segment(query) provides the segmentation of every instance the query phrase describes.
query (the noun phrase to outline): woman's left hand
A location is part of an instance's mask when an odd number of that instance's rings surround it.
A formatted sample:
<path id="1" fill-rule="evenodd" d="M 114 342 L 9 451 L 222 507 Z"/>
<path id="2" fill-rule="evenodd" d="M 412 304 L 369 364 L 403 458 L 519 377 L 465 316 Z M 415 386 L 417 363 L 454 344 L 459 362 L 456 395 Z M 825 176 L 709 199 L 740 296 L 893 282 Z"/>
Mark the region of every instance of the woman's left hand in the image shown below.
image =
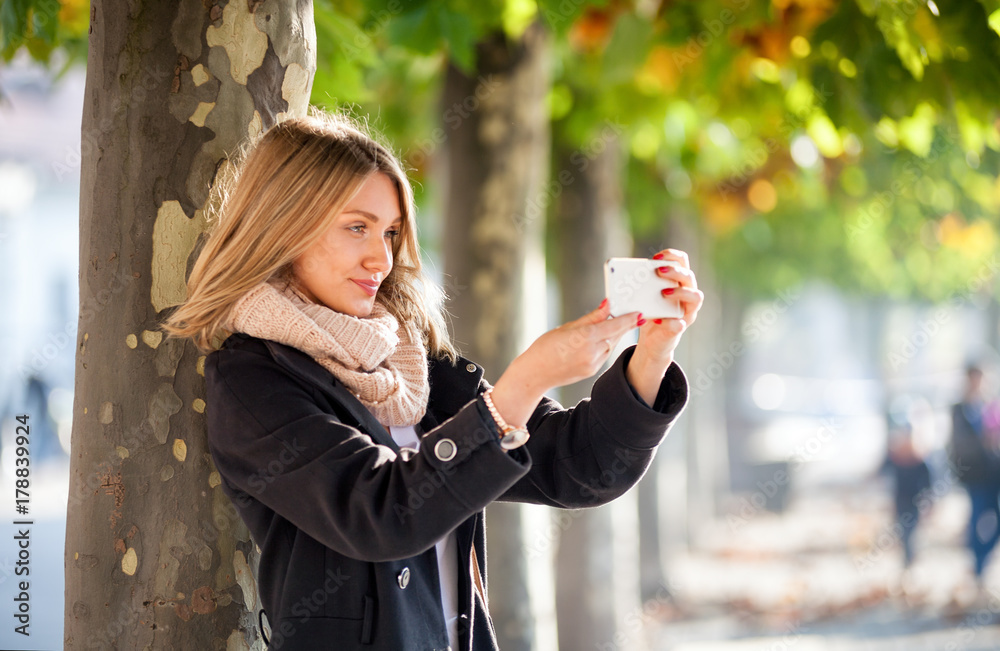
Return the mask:
<path id="1" fill-rule="evenodd" d="M 664 373 L 673 361 L 673 355 L 683 333 L 695 320 L 704 300 L 704 295 L 697 287 L 697 280 L 690 268 L 688 255 L 682 251 L 674 249 L 665 249 L 652 257 L 665 262 L 663 266 L 657 269 L 658 277 L 678 281 L 679 287 L 664 290 L 663 300 L 677 301 L 684 312 L 681 318 L 650 319 L 640 326 L 638 342 L 626 372 L 630 383 L 649 405 L 653 403 Z"/>

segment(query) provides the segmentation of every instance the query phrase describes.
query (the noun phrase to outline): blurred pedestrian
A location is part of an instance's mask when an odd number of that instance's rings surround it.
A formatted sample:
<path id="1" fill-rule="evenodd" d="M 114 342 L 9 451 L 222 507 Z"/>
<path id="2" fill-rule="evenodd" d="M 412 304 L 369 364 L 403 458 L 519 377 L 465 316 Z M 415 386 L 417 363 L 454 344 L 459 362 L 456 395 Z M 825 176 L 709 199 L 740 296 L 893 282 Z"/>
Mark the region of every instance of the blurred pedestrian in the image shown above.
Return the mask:
<path id="1" fill-rule="evenodd" d="M 920 518 L 919 506 L 921 493 L 929 488 L 931 484 L 929 468 L 914 446 L 912 425 L 907 421 L 895 425 L 890 430 L 888 452 L 882 469 L 892 477 L 896 520 L 904 553 L 904 570 L 910 567 L 914 557 L 912 537 Z"/>
<path id="2" fill-rule="evenodd" d="M 983 571 L 988 557 L 1000 537 L 1000 509 L 997 504 L 1000 491 L 1000 461 L 996 448 L 988 439 L 984 425 L 984 415 L 985 403 L 982 391 L 983 371 L 978 365 L 970 365 L 966 371 L 966 383 L 962 401 L 952 406 L 952 432 L 950 444 L 950 459 L 954 473 L 967 490 L 971 505 L 968 535 L 968 545 L 974 556 L 974 572 L 977 583 L 981 588 Z"/>

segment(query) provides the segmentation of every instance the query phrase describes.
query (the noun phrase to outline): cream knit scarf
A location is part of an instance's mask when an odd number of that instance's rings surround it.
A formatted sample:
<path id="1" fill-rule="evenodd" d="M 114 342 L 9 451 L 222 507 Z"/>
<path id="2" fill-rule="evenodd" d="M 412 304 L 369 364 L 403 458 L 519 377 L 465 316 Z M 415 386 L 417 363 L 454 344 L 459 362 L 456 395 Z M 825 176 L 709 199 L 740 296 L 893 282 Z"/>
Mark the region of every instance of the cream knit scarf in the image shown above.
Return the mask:
<path id="1" fill-rule="evenodd" d="M 420 334 L 409 324 L 402 324 L 376 300 L 370 317 L 361 318 L 341 313 L 311 301 L 287 281 L 274 279 L 260 284 L 238 300 L 232 310 L 225 329 L 289 345 L 308 354 L 351 390 L 383 426 L 408 426 L 419 422 L 425 412 L 429 396 L 427 358 Z"/>

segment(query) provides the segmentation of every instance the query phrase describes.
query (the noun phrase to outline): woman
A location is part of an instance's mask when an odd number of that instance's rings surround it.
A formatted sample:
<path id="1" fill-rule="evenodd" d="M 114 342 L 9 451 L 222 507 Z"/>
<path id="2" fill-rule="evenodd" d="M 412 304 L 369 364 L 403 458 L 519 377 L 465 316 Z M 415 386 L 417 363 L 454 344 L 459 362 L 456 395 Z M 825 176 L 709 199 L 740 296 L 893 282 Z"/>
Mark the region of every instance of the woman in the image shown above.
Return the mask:
<path id="1" fill-rule="evenodd" d="M 656 256 L 668 262 L 658 273 L 681 283 L 670 298 L 682 302 L 686 317 L 646 323 L 637 313 L 609 319 L 606 301 L 592 313 L 544 334 L 510 364 L 492 388 L 483 378 L 483 369 L 456 354 L 443 322 L 439 296 L 422 273 L 415 230 L 412 190 L 398 160 L 359 126 L 341 117 L 320 114 L 275 125 L 250 149 L 221 202 L 219 220 L 191 272 L 187 299 L 164 324 L 171 336 L 191 338 L 205 352 L 208 445 L 223 482 L 261 552 L 258 582 L 272 649 L 497 649 L 487 609 L 484 507 L 496 499 L 571 508 L 600 505 L 620 496 L 639 479 L 687 398 L 686 382 L 672 355 L 682 332 L 703 302 L 684 254 L 670 249 Z M 591 398 L 566 411 L 543 393 L 595 374 L 624 333 L 640 325 L 639 339 L 595 383 Z"/>

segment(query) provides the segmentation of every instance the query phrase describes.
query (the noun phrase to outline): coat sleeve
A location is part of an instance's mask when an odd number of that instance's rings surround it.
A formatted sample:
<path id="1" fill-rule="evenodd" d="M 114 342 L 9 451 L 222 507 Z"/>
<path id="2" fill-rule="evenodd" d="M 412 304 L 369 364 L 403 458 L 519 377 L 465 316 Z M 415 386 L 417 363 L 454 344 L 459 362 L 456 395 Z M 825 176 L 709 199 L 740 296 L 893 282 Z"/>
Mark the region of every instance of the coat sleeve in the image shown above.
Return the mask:
<path id="1" fill-rule="evenodd" d="M 501 450 L 480 399 L 468 401 L 456 414 L 426 434 L 416 455 L 399 454 L 337 418 L 333 399 L 290 374 L 269 355 L 245 348 L 222 348 L 206 358 L 207 428 L 209 449 L 218 470 L 255 536 L 264 535 L 274 513 L 326 546 L 346 556 L 365 561 L 383 561 L 409 557 L 421 553 L 502 494 L 527 472 L 527 463 Z"/>
<path id="2" fill-rule="evenodd" d="M 540 403 L 529 420 L 528 427 L 531 436 L 525 446 L 531 470 L 501 496 L 500 500 L 526 502 L 568 508 L 579 508 L 604 504 L 622 495 L 642 477 L 653 458 L 656 449 L 687 402 L 688 388 L 684 374 L 675 362 L 665 374 L 653 406 L 648 406 L 632 389 L 625 376 L 625 368 L 635 349 L 632 345 L 593 384 L 591 396 L 570 409 L 564 409 L 556 402 L 546 397 Z"/>

